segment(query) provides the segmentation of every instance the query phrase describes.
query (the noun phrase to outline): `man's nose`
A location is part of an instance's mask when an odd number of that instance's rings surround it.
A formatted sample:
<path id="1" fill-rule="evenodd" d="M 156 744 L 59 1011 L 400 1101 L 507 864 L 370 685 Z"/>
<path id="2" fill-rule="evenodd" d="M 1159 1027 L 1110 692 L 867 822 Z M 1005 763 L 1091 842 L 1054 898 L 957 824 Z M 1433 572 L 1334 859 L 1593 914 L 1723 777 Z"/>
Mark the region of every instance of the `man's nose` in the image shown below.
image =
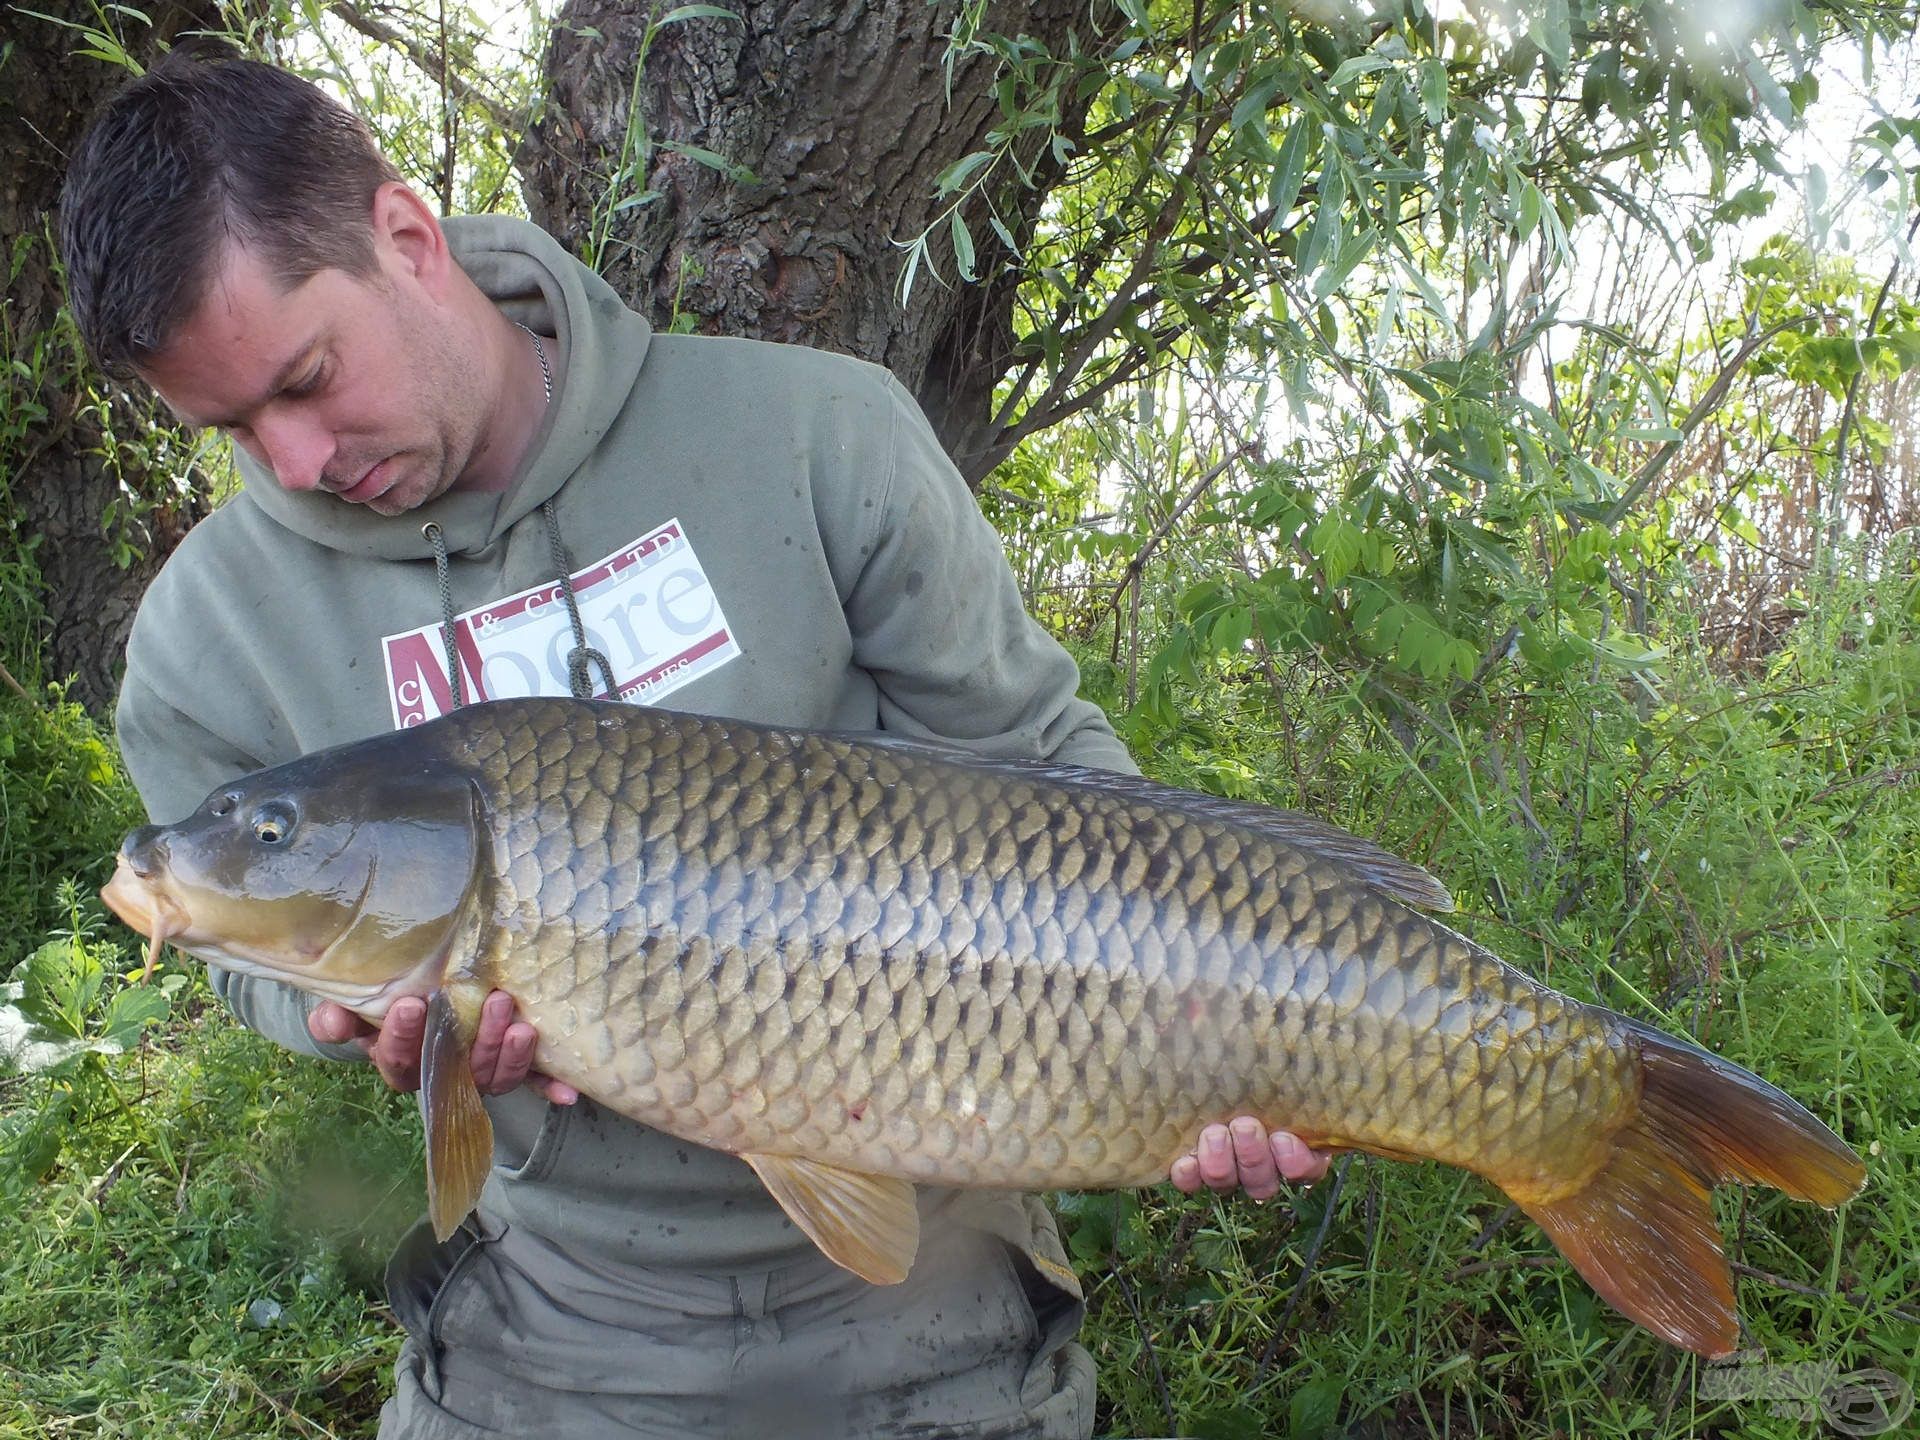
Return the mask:
<path id="1" fill-rule="evenodd" d="M 318 488 L 327 466 L 336 452 L 337 442 L 330 429 L 312 419 L 277 407 L 269 407 L 268 411 L 256 416 L 252 429 L 266 461 L 281 486 L 290 491 L 305 491 Z"/>

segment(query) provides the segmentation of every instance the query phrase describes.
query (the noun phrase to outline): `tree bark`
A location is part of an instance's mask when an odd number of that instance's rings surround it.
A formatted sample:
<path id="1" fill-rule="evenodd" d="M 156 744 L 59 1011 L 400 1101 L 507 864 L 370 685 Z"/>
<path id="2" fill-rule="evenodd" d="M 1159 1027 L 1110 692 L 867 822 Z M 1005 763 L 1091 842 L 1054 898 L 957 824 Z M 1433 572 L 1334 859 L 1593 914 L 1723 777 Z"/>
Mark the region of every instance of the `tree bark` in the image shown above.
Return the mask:
<path id="1" fill-rule="evenodd" d="M 72 53 L 83 41 L 75 31 L 17 10 L 8 17 L 9 52 L 0 84 L 0 235 L 14 237 L 6 307 L 0 318 L 0 359 L 27 361 L 31 381 L 17 371 L 4 380 L 24 417 L 32 406 L 45 414 L 18 427 L 0 424 L 0 478 L 15 545 L 32 545 L 47 633 L 35 638 L 46 678 L 74 677 L 70 695 L 101 714 L 111 705 L 132 616 L 145 587 L 195 517 L 164 506 L 149 513 L 139 557 L 125 569 L 115 564 L 102 521 L 124 485 L 140 487 L 137 452 L 121 449 L 119 473 L 103 457 L 109 441 L 92 397 L 105 383 L 90 373 L 59 313 L 64 299 L 54 262 L 53 223 L 68 156 L 100 102 L 130 76 L 120 67 Z M 124 40 L 137 56 L 152 57 L 162 42 L 187 29 L 219 25 L 218 6 L 208 0 L 167 1 L 149 9 L 155 25 L 145 32 L 129 22 Z M 50 0 L 38 9 L 83 25 L 99 24 L 95 8 L 78 0 Z M 142 423 L 146 407 L 129 404 L 130 423 Z"/>
<path id="2" fill-rule="evenodd" d="M 939 197 L 935 179 L 957 159 L 990 147 L 988 133 L 1006 122 L 992 88 L 994 59 L 981 53 L 955 57 L 950 90 L 944 62 L 956 5 L 913 0 L 797 5 L 787 0 L 733 0 L 739 21 L 697 19 L 648 29 L 668 5 L 633 6 L 620 0 L 568 0 L 553 33 L 545 110 L 519 155 L 533 218 L 581 254 L 593 249 L 610 284 L 658 325 L 819 346 L 886 365 L 916 394 L 963 474 L 975 485 L 1002 455 L 991 419 L 992 391 L 1011 363 L 1015 277 L 988 210 L 1023 244 L 1060 166 L 1050 137 L 1079 133 L 1085 107 L 1023 133 L 1021 157 L 1040 182 L 1028 187 L 999 172 L 960 208 L 974 242 L 979 285 L 956 285 L 946 214 L 955 197 Z M 981 31 L 1028 35 L 1058 54 L 1074 32 L 1084 46 L 1098 46 L 1121 22 L 1113 6 L 1081 0 L 989 1 Z M 931 254 L 945 281 L 921 269 L 905 303 L 898 293 L 907 241 L 937 224 Z M 692 146 L 725 158 L 731 174 L 672 146 Z M 622 156 L 642 153 L 647 162 L 620 178 Z M 651 190 L 655 195 L 609 216 L 609 207 Z M 634 95 L 640 97 L 636 135 L 628 135 Z"/>

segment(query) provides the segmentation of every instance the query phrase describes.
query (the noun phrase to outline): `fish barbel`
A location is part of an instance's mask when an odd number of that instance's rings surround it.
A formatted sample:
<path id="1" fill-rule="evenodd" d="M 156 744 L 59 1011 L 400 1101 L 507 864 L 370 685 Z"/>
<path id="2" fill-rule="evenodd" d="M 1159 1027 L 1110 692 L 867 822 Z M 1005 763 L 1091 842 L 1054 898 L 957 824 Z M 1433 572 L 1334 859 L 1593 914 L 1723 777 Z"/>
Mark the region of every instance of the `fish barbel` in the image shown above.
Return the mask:
<path id="1" fill-rule="evenodd" d="M 904 1279 L 919 1243 L 913 1182 L 1037 1189 L 1117 1188 L 1155 1183 L 1209 1123 L 1248 1113 L 1317 1145 L 1456 1164 L 1489 1178 L 1533 1218 L 1607 1301 L 1671 1342 L 1711 1355 L 1733 1350 L 1738 1320 L 1709 1192 L 1721 1180 L 1763 1184 L 1833 1207 L 1863 1184 L 1861 1160 L 1799 1103 L 1738 1066 L 1619 1014 L 1559 995 L 1420 911 L 1450 908 L 1448 893 L 1420 868 L 1312 818 L 1075 767 L 990 759 L 912 740 L 799 732 L 619 704 L 531 698 L 469 707 L 429 724 L 315 754 L 223 785 L 187 820 L 130 834 L 104 898 L 132 926 L 214 963 L 287 981 L 378 1022 L 398 995 L 430 997 L 420 1100 L 428 1136 L 429 1212 L 443 1238 L 473 1206 L 491 1161 L 491 1127 L 466 1061 L 488 990 L 507 990 L 539 1035 L 535 1066 L 633 1120 L 742 1157 L 829 1258 L 879 1284 Z"/>

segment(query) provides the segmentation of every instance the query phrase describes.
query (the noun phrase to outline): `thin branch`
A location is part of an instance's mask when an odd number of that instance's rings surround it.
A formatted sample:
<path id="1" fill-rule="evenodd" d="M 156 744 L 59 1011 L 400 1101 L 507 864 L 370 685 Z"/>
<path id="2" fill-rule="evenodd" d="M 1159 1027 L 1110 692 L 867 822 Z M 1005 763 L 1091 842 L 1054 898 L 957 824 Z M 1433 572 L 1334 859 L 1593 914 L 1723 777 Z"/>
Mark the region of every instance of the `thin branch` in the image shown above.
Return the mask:
<path id="1" fill-rule="evenodd" d="M 1778 321 L 1757 334 L 1749 336 L 1723 367 L 1707 390 L 1680 424 L 1678 438 L 1667 441 L 1644 463 L 1626 488 L 1606 513 L 1602 523 L 1609 528 L 1618 523 L 1661 474 L 1692 432 L 1718 408 L 1749 359 L 1779 333 L 1806 325 L 1822 318 L 1816 312 Z"/>
<path id="2" fill-rule="evenodd" d="M 1301 1273 L 1284 1310 L 1255 1369 L 1252 1388 L 1258 1390 L 1278 1351 L 1318 1264 L 1318 1259 L 1330 1232 L 1340 1194 L 1354 1157 L 1350 1153 L 1337 1162 L 1326 1201 L 1322 1220 L 1303 1260 Z"/>
<path id="3" fill-rule="evenodd" d="M 38 703 L 37 699 L 8 671 L 4 664 L 0 664 L 0 684 L 31 703 Z"/>
<path id="4" fill-rule="evenodd" d="M 1123 578 L 1108 600 L 1108 607 L 1117 611 L 1130 589 L 1136 586 L 1147 562 L 1184 514 L 1219 477 L 1248 453 L 1247 447 L 1243 446 L 1232 452 L 1200 476 L 1127 565 Z"/>
<path id="5" fill-rule="evenodd" d="M 453 70 L 443 50 L 420 42 L 388 25 L 349 0 L 332 0 L 328 8 L 351 28 L 369 38 L 398 50 L 435 83 L 443 83 L 464 101 L 480 108 L 503 136 L 516 139 L 525 119 L 473 86 Z"/>

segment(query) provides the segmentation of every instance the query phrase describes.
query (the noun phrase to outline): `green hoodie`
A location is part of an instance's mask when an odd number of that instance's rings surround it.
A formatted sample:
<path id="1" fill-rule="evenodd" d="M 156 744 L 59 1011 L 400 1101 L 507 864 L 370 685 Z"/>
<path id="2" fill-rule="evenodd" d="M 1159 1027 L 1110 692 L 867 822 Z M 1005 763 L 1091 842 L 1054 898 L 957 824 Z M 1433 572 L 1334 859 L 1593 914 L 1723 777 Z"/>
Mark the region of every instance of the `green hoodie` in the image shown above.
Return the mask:
<path id="1" fill-rule="evenodd" d="M 146 594 L 133 630 L 117 722 L 127 764 L 154 819 L 175 820 L 234 775 L 435 714 L 448 700 L 440 631 L 443 609 L 424 523 L 443 531 L 468 696 L 566 692 L 562 609 L 543 502 L 552 499 L 586 622 L 627 698 L 802 728 L 887 730 L 959 741 L 986 751 L 1134 770 L 1098 709 L 1076 698 L 1075 664 L 1027 615 L 996 539 L 911 398 L 883 369 L 819 351 L 731 339 L 654 335 L 601 279 L 531 224 L 483 216 L 445 222 L 457 261 L 508 317 L 558 340 L 567 377 L 515 483 L 503 494 L 449 494 L 402 517 L 384 517 L 321 492 L 290 493 L 243 459 L 244 491 L 192 531 Z M 772 1268 L 808 1248 L 742 1161 L 656 1133 L 591 1105 L 551 1108 L 526 1090 L 490 1101 L 498 1144 L 481 1211 L 585 1261 L 728 1272 Z M 303 1053 L 358 1060 L 357 1048 L 320 1046 L 305 1029 L 312 999 L 277 983 L 215 971 L 215 984 L 244 1023 Z M 1017 1204 L 974 1221 L 1031 1246 Z"/>

